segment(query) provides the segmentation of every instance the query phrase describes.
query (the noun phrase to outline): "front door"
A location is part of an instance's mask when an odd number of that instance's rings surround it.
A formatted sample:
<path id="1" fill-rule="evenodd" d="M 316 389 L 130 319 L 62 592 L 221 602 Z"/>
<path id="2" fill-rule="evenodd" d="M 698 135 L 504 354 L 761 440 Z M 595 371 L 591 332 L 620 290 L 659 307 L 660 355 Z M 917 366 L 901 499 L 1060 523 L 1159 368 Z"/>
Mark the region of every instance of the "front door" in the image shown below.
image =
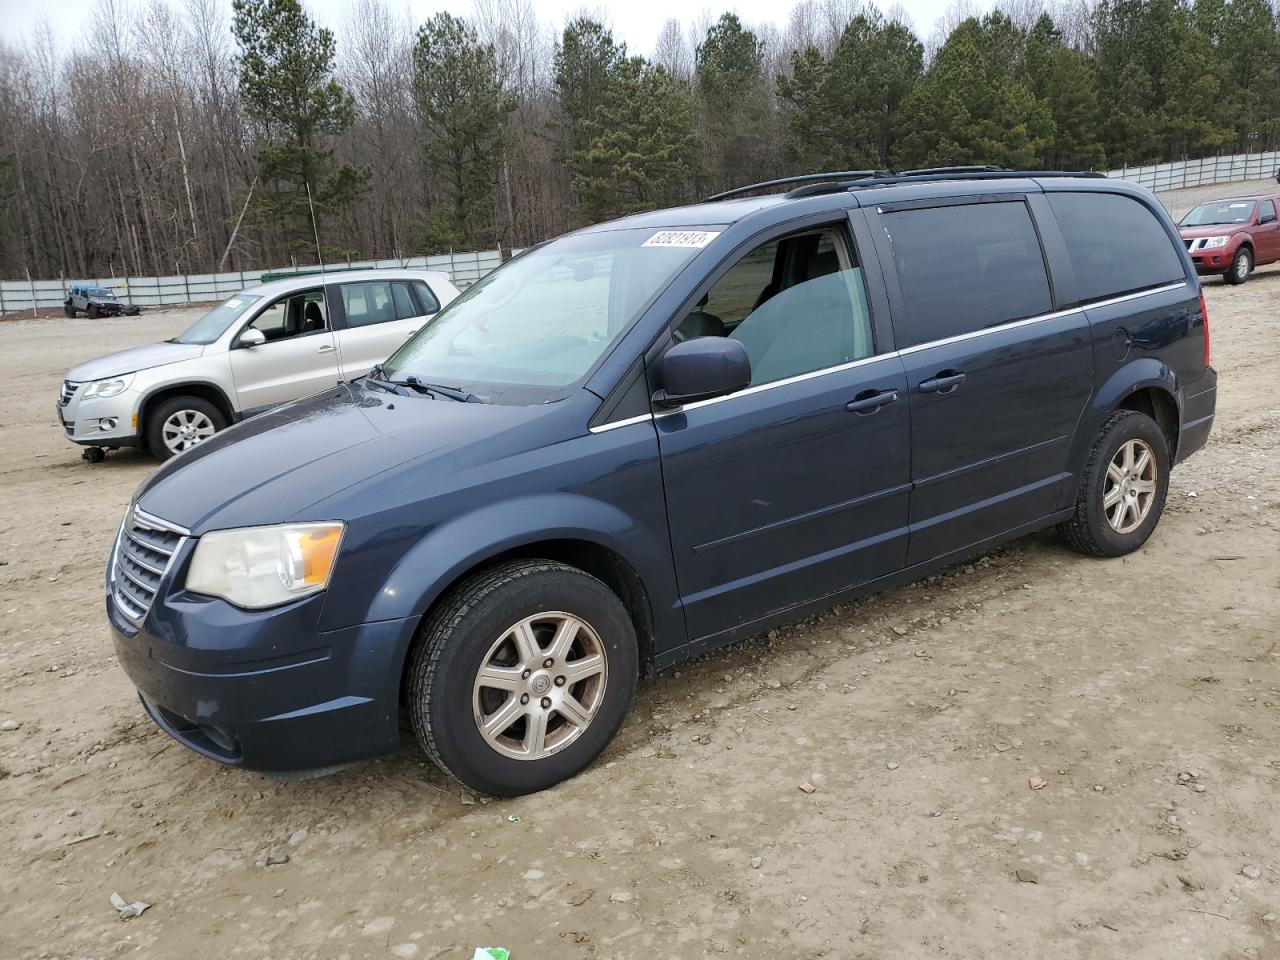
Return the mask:
<path id="1" fill-rule="evenodd" d="M 1070 444 L 1093 384 L 1092 340 L 1086 316 L 1078 309 L 1054 312 L 1044 258 L 1028 205 L 1021 196 L 992 202 L 881 207 L 877 223 L 897 281 L 891 285 L 896 339 L 907 372 L 911 417 L 911 539 L 908 564 L 944 556 L 1051 514 L 1061 499 Z"/>
<path id="2" fill-rule="evenodd" d="M 1277 220 L 1277 213 L 1275 201 L 1269 198 L 1260 202 L 1258 214 L 1258 224 L 1254 230 L 1257 259 L 1259 263 L 1271 262 L 1280 259 L 1280 220 Z"/>
<path id="3" fill-rule="evenodd" d="M 844 224 L 832 224 L 769 240 L 742 256 L 674 327 L 673 337 L 728 336 L 742 341 L 752 362 L 752 385 L 739 393 L 657 413 L 656 419 L 675 565 L 691 639 L 706 638 L 900 569 L 906 557 L 909 460 L 906 376 L 897 356 L 876 352 L 861 270 Z"/>
<path id="4" fill-rule="evenodd" d="M 258 312 L 246 327 L 262 331 L 267 342 L 254 346 L 242 346 L 237 339 L 228 353 L 241 411 L 247 415 L 275 405 L 310 395 L 340 382 L 337 353 L 322 287 L 311 290 L 296 292 L 273 301 Z"/>
<path id="5" fill-rule="evenodd" d="M 341 368 L 344 379 L 352 380 L 367 374 L 374 365 L 384 361 L 428 320 L 427 305 L 420 305 L 408 280 L 375 280 L 344 283 L 337 286 L 338 297 L 334 305 L 343 311 L 343 319 L 337 334 Z"/>

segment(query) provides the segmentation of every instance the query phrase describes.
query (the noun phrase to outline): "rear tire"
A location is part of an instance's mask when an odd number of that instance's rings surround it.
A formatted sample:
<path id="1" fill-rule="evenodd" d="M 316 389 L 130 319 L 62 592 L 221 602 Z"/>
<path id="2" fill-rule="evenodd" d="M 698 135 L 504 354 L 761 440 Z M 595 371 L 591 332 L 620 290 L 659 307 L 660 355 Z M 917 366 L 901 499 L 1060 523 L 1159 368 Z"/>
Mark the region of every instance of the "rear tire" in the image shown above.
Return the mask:
<path id="1" fill-rule="evenodd" d="M 145 423 L 146 441 L 149 451 L 159 460 L 164 461 L 209 438 L 227 426 L 227 419 L 214 404 L 202 398 L 191 396 L 179 396 L 165 400 L 153 410 L 147 411 Z"/>
<path id="2" fill-rule="evenodd" d="M 1224 275 L 1224 280 L 1227 284 L 1236 285 L 1244 283 L 1252 272 L 1254 264 L 1253 255 L 1249 248 L 1245 246 L 1241 246 L 1234 257 L 1231 265 Z"/>
<path id="3" fill-rule="evenodd" d="M 76 309 L 68 302 L 64 303 L 64 304 L 64 314 L 69 318 L 74 318 L 76 315 Z"/>
<path id="4" fill-rule="evenodd" d="M 1162 514 L 1167 495 L 1170 463 L 1167 440 L 1156 422 L 1144 414 L 1130 410 L 1117 410 L 1108 417 L 1095 442 L 1083 473 L 1073 516 L 1057 528 L 1067 544 L 1081 553 L 1101 557 L 1118 557 L 1139 549 L 1152 534 Z"/>
<path id="5" fill-rule="evenodd" d="M 423 626 L 408 667 L 407 704 L 415 734 L 425 752 L 441 768 L 468 787 L 497 796 L 516 796 L 545 789 L 578 773 L 598 756 L 620 728 L 634 693 L 638 674 L 638 645 L 630 616 L 616 595 L 601 581 L 577 568 L 548 560 L 523 560 L 500 564 L 466 579 L 439 603 Z"/>

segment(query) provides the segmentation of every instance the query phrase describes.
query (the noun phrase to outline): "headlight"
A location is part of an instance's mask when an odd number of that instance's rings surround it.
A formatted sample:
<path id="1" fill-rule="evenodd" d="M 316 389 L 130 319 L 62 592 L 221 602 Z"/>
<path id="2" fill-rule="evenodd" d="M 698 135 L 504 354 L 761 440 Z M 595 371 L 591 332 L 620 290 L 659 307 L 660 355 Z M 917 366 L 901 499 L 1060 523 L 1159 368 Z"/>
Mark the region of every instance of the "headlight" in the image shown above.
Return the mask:
<path id="1" fill-rule="evenodd" d="M 1214 236 L 1206 239 L 1203 244 L 1203 249 L 1219 248 L 1224 246 L 1229 242 L 1229 237 L 1225 236 Z"/>
<path id="2" fill-rule="evenodd" d="M 245 528 L 207 533 L 199 539 L 186 579 L 186 588 L 193 592 L 220 597 L 239 607 L 259 610 L 323 591 L 327 586 L 345 527 L 340 521 Z"/>
<path id="3" fill-rule="evenodd" d="M 108 398 L 116 396 L 124 392 L 132 382 L 134 374 L 130 373 L 124 376 L 91 382 L 85 389 L 81 399 L 100 398 Z"/>

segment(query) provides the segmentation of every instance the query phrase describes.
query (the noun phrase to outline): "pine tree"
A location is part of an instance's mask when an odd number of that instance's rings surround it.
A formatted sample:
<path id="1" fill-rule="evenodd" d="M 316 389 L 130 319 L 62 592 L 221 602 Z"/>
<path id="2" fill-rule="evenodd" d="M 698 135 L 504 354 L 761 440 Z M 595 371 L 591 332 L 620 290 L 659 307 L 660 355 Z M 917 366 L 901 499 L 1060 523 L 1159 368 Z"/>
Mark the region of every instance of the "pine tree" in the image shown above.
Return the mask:
<path id="1" fill-rule="evenodd" d="M 919 85 L 912 92 L 903 108 L 904 136 L 897 151 L 900 165 L 989 164 L 1025 168 L 1034 166 L 1052 138 L 1053 126 L 1049 110 L 1039 102 L 1023 78 L 1023 36 L 1007 16 L 995 11 L 980 20 L 969 18 L 952 32 Z"/>
<path id="2" fill-rule="evenodd" d="M 702 110 L 702 135 L 706 146 L 707 172 L 715 188 L 742 185 L 764 165 L 766 154 L 761 142 L 770 122 L 770 110 L 764 80 L 761 43 L 753 32 L 744 28 L 737 15 L 726 13 L 711 27 L 696 53 L 696 74 Z"/>
<path id="3" fill-rule="evenodd" d="M 312 220 L 312 207 L 317 221 L 355 202 L 366 188 L 368 172 L 348 164 L 334 166 L 331 141 L 348 130 L 354 119 L 354 103 L 333 77 L 335 45 L 332 31 L 317 27 L 295 0 L 233 0 L 233 32 L 241 50 L 239 61 L 239 91 L 247 115 L 259 125 L 256 157 L 262 186 L 255 209 L 262 228 L 277 232 L 287 252 L 314 250 L 316 228 Z"/>
<path id="4" fill-rule="evenodd" d="M 589 146 L 574 157 L 574 186 L 589 220 L 596 221 L 684 201 L 686 190 L 697 165 L 696 107 L 686 86 L 663 68 L 635 56 L 620 63 L 612 72 L 604 100 L 584 127 L 590 139 Z"/>
<path id="5" fill-rule="evenodd" d="M 413 54 L 415 103 L 425 140 L 423 148 L 424 167 L 434 192 L 446 196 L 448 208 L 434 211 L 426 219 L 421 238 L 423 245 L 432 251 L 460 247 L 472 249 L 496 243 L 495 190 L 504 149 L 506 116 L 515 108 L 514 99 L 500 88 L 493 46 L 480 43 L 474 30 L 464 21 L 443 11 L 426 22 L 418 32 Z"/>
<path id="6" fill-rule="evenodd" d="M 1045 14 L 1039 18 L 1028 35 L 1023 60 L 1026 81 L 1031 91 L 1048 110 L 1052 123 L 1051 139 L 1044 149 L 1041 161 L 1046 168 L 1089 169 L 1101 167 L 1106 160 L 1100 139 L 1099 114 L 1094 76 L 1084 55 L 1066 45 L 1052 18 Z"/>

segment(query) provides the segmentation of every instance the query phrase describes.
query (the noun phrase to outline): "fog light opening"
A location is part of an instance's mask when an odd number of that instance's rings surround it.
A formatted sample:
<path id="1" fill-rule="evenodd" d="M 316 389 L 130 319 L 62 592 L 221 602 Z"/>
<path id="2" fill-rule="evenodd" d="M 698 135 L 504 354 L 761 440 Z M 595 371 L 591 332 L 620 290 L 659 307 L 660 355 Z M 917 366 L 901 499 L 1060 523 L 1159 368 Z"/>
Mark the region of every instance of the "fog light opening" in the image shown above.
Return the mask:
<path id="1" fill-rule="evenodd" d="M 112 417 L 108 418 L 103 418 L 99 420 L 99 429 L 102 431 L 110 431 L 115 429 L 119 419 Z"/>

